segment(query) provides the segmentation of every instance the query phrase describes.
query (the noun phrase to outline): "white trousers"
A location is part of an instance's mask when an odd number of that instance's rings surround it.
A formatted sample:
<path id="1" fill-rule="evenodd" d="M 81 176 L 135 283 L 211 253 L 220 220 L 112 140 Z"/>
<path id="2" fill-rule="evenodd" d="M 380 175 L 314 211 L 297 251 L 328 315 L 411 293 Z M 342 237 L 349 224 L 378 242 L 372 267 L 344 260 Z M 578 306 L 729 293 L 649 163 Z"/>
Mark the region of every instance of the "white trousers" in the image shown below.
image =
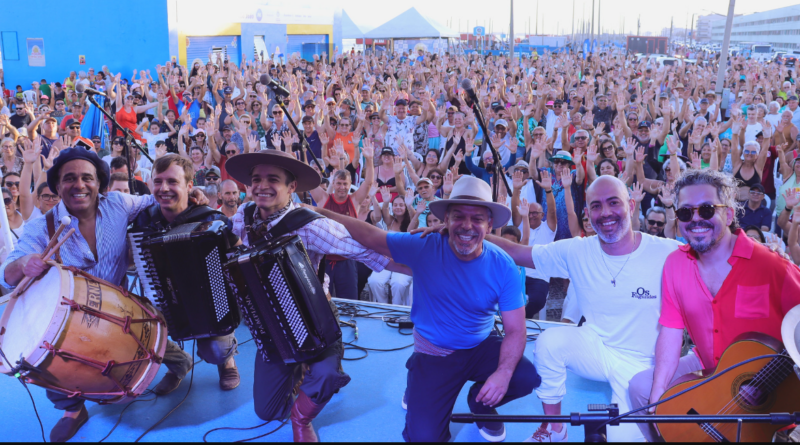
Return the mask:
<path id="1" fill-rule="evenodd" d="M 389 271 L 386 269 L 380 272 L 374 272 L 369 276 L 367 284 L 369 288 L 373 301 L 398 305 L 411 305 L 411 299 L 410 294 L 412 277 L 404 274 Z M 391 301 L 389 301 L 389 292 L 391 289 Z"/>
<path id="2" fill-rule="evenodd" d="M 534 363 L 543 382 L 536 390 L 537 395 L 542 402 L 548 404 L 556 404 L 562 401 L 566 393 L 567 370 L 587 379 L 609 383 L 612 390 L 611 403 L 617 403 L 621 413 L 629 411 L 631 406 L 628 394 L 628 383 L 634 375 L 653 366 L 652 360 L 643 360 L 612 348 L 607 347 L 590 327 L 559 327 L 547 329 L 541 333 L 535 343 Z M 607 426 L 608 439 L 612 442 L 644 442 L 644 436 L 636 425 L 623 423 L 618 426 Z"/>

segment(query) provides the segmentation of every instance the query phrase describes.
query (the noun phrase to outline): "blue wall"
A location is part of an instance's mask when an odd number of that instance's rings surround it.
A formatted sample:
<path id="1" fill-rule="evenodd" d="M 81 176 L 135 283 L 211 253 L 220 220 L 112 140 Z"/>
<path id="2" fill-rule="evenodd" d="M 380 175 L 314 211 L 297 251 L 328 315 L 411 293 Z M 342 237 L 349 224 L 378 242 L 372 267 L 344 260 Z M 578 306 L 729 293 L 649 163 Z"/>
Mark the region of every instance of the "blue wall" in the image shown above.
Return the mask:
<path id="1" fill-rule="evenodd" d="M 264 56 L 268 58 L 275 49 L 277 45 L 285 54 L 287 42 L 287 26 L 283 24 L 244 23 L 241 23 L 241 37 L 242 51 L 246 52 L 249 62 L 253 61 L 252 57 L 254 42 L 254 36 L 259 35 L 264 35 L 265 44 L 269 54 Z"/>
<path id="2" fill-rule="evenodd" d="M 124 78 L 130 79 L 133 69 L 151 69 L 151 74 L 157 64 L 164 64 L 170 57 L 170 48 L 167 4 L 166 0 L 143 0 L 135 2 L 113 2 L 94 0 L 84 0 L 70 4 L 53 0 L 43 0 L 35 3 L 38 13 L 31 14 L 31 4 L 23 1 L 4 1 L 0 10 L 4 19 L 0 21 L 0 31 L 16 31 L 19 60 L 2 60 L 6 88 L 13 90 L 18 83 L 26 90 L 30 88 L 32 81 L 40 81 L 43 77 L 49 82 L 63 81 L 71 71 L 86 71 L 92 66 L 97 73 L 106 64 L 112 73 L 121 71 Z M 28 67 L 26 38 L 44 38 L 46 67 Z M 53 21 L 43 20 L 42 11 L 52 14 Z M 79 55 L 86 56 L 86 65 L 79 65 Z"/>

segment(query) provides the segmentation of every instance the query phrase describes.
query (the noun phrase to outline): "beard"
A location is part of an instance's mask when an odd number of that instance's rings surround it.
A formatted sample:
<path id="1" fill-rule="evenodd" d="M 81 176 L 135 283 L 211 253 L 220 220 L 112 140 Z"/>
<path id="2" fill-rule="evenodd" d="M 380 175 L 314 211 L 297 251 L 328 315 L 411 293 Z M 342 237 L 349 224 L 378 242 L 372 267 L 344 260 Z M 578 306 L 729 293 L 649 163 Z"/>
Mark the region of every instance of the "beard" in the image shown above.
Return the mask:
<path id="1" fill-rule="evenodd" d="M 476 238 L 480 236 L 478 232 L 473 230 L 467 231 L 454 231 L 453 234 L 452 245 L 454 249 L 458 254 L 463 256 L 467 256 L 471 254 L 477 249 L 480 244 L 476 239 L 473 244 L 466 247 L 460 244 L 459 236 L 472 236 Z"/>
<path id="2" fill-rule="evenodd" d="M 715 228 L 712 223 L 705 221 L 697 221 L 689 224 L 686 229 L 686 232 L 691 233 L 690 231 L 695 228 L 702 227 L 711 229 L 711 239 L 707 241 L 697 241 L 693 240 L 691 235 L 685 237 L 690 245 L 697 253 L 702 254 L 711 251 L 718 243 L 720 236 L 715 236 Z"/>
<path id="3" fill-rule="evenodd" d="M 629 217 L 619 219 L 618 229 L 611 234 L 606 234 L 595 225 L 595 221 L 590 220 L 592 227 L 598 236 L 604 243 L 611 244 L 618 242 L 630 231 L 631 223 Z M 613 220 L 613 218 L 609 218 L 602 222 L 607 222 Z M 599 221 L 598 219 L 598 224 L 603 224 Z"/>

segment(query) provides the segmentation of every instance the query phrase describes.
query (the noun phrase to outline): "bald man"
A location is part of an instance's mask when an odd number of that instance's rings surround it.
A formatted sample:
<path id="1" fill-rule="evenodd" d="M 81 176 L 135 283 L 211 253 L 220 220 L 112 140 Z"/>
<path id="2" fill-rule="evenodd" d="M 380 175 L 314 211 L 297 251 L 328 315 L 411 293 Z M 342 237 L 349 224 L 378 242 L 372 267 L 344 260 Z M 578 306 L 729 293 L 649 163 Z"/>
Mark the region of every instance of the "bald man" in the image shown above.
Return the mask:
<path id="1" fill-rule="evenodd" d="M 220 189 L 218 198 L 221 205 L 219 209 L 223 214 L 229 218 L 233 218 L 238 209 L 240 197 L 240 192 L 237 184 L 232 180 L 228 179 L 220 182 Z"/>
<path id="2" fill-rule="evenodd" d="M 618 403 L 621 412 L 629 411 L 630 404 L 627 394 L 629 380 L 638 373 L 653 366 L 661 301 L 661 275 L 667 256 L 680 246 L 676 241 L 633 231 L 631 221 L 635 204 L 623 182 L 612 176 L 600 176 L 587 190 L 587 214 L 597 236 L 566 239 L 544 245 L 522 246 L 492 235 L 486 238 L 510 254 L 518 265 L 539 270 L 546 276 L 568 278 L 575 288 L 578 307 L 587 320 L 581 327 L 560 327 L 547 329 L 537 338 L 534 362 L 543 382 L 536 392 L 546 414 L 557 415 L 561 414 L 561 402 L 566 393 L 567 370 L 591 380 L 608 382 L 612 389 L 611 403 Z M 544 424 L 533 434 L 532 441 L 567 441 L 567 427 L 562 424 Z M 608 427 L 609 441 L 643 441 L 644 437 L 634 423 Z"/>

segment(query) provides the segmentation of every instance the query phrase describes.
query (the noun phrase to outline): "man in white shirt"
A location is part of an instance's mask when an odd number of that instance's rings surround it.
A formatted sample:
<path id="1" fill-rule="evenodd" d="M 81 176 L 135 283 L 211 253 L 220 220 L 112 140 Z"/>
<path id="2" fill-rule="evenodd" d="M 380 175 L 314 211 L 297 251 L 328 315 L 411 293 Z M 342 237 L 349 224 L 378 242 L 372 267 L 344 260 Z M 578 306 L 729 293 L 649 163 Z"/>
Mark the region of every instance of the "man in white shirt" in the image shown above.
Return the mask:
<path id="1" fill-rule="evenodd" d="M 555 151 L 556 151 L 562 148 L 562 128 L 556 126 L 556 122 L 563 112 L 563 102 L 560 100 L 556 100 L 551 103 L 547 102 L 548 106 L 552 105 L 552 109 L 548 108 L 545 117 L 545 126 L 548 139 L 549 138 L 553 138 Z"/>
<path id="2" fill-rule="evenodd" d="M 587 213 L 598 236 L 567 239 L 545 245 L 521 246 L 495 236 L 486 237 L 510 254 L 518 265 L 539 270 L 546 276 L 569 278 L 571 287 L 575 286 L 577 303 L 587 322 L 581 327 L 562 327 L 546 329 L 537 339 L 534 360 L 543 384 L 535 390 L 547 415 L 560 415 L 561 402 L 566 392 L 567 369 L 586 379 L 609 382 L 612 389 L 611 403 L 618 403 L 621 413 L 631 409 L 627 393 L 630 377 L 653 366 L 660 308 L 661 274 L 666 257 L 679 247 L 675 240 L 658 238 L 632 230 L 631 219 L 635 205 L 623 183 L 613 176 L 602 176 L 587 189 Z M 566 427 L 562 424 L 543 424 L 529 441 L 567 441 Z M 643 435 L 633 423 L 608 428 L 609 441 L 643 441 Z"/>
<path id="3" fill-rule="evenodd" d="M 524 179 L 528 172 L 528 164 L 521 160 L 516 163 L 512 179 L 513 191 L 511 199 L 512 219 L 514 225 L 524 230 L 523 218 L 528 218 L 529 231 L 528 246 L 545 245 L 554 242 L 557 226 L 556 202 L 552 190 L 552 181 L 548 172 L 542 172 L 542 181 L 538 183 L 548 202 L 548 208 L 545 222 L 543 207 L 535 201 L 526 200 L 529 204 L 528 215 L 521 214 L 519 209 L 521 201 L 522 191 L 529 184 L 534 183 L 529 179 Z M 549 288 L 549 276 L 545 276 L 540 270 L 533 268 L 525 268 L 525 288 L 528 299 L 525 318 L 532 318 L 545 307 Z"/>

